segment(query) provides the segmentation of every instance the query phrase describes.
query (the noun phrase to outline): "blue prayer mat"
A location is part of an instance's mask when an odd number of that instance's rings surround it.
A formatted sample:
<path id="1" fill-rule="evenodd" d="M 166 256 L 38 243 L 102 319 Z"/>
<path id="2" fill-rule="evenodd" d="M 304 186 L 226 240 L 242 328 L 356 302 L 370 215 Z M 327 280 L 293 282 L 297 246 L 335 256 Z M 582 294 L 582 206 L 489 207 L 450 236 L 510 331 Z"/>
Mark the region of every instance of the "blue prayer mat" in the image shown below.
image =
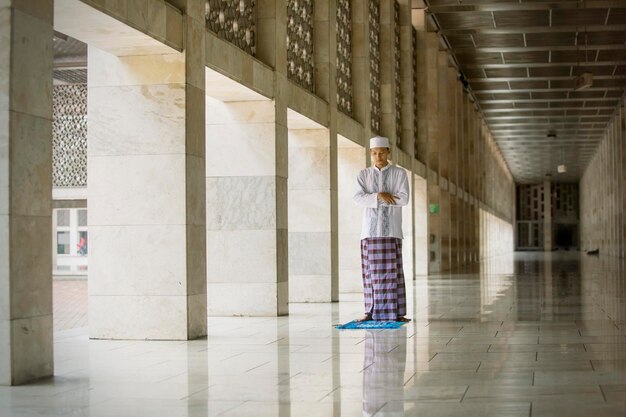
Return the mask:
<path id="1" fill-rule="evenodd" d="M 336 325 L 335 328 L 340 330 L 347 329 L 398 329 L 407 322 L 385 321 L 372 321 L 374 320 L 362 322 L 352 321 L 345 324 Z"/>

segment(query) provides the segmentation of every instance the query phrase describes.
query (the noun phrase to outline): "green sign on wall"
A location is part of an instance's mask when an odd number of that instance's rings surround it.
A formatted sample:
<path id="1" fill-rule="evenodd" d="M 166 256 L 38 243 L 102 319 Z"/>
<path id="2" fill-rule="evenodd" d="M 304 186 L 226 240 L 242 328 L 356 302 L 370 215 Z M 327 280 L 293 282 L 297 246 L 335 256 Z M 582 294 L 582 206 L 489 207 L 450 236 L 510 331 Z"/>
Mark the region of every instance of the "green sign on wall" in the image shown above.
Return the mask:
<path id="1" fill-rule="evenodd" d="M 429 204 L 429 213 L 432 214 L 438 214 L 439 212 L 439 204 Z"/>

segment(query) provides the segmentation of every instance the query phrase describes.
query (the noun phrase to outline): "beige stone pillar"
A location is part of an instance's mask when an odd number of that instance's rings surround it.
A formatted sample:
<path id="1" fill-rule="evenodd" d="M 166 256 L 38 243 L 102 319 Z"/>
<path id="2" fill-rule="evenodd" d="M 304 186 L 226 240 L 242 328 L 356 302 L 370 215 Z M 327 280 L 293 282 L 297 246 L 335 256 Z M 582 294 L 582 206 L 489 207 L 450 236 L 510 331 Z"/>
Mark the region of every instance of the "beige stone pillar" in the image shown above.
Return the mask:
<path id="1" fill-rule="evenodd" d="M 287 312 L 288 277 L 287 248 L 287 184 L 277 174 L 277 164 L 281 156 L 276 154 L 283 144 L 278 142 L 277 134 L 283 131 L 276 124 L 276 103 L 270 100 L 234 102 L 225 103 L 207 97 L 207 118 L 206 122 L 207 158 L 206 180 L 207 196 L 207 257 L 208 309 L 211 316 L 247 315 L 254 316 L 273 316 Z"/>
<path id="2" fill-rule="evenodd" d="M 229 152 L 221 155 L 207 155 L 207 186 L 209 202 L 207 207 L 208 251 L 208 294 L 210 315 L 231 315 L 272 316 L 288 314 L 288 257 L 288 139 L 287 102 L 288 96 L 286 34 L 287 0 L 259 0 L 256 7 L 257 15 L 256 58 L 274 69 L 274 85 L 273 100 L 253 102 L 213 103 L 209 106 L 218 110 L 207 114 L 207 144 L 213 139 L 222 144 L 226 134 L 229 138 Z M 219 190 L 219 195 L 211 196 L 211 189 Z"/>
<path id="3" fill-rule="evenodd" d="M 427 208 L 428 204 L 427 193 L 427 181 L 418 175 L 414 175 L 413 195 L 414 203 L 414 243 L 415 265 L 414 276 L 423 276 L 428 274 L 429 256 L 428 227 L 428 217 Z"/>
<path id="4" fill-rule="evenodd" d="M 552 201 L 551 196 L 551 180 L 545 180 L 543 184 L 544 208 L 543 206 L 544 220 L 543 224 L 544 244 L 544 251 L 551 252 L 553 244 L 552 239 L 552 235 L 553 225 L 551 211 L 552 211 L 551 204 Z"/>
<path id="5" fill-rule="evenodd" d="M 441 190 L 439 201 L 439 213 L 441 244 L 441 271 L 448 271 L 450 268 L 450 230 L 451 226 L 450 221 L 450 209 L 451 211 L 449 188 L 449 167 L 450 163 L 449 152 L 449 142 L 451 131 L 451 125 L 452 119 L 450 97 L 449 91 L 454 87 L 454 83 L 450 83 L 448 76 L 448 56 L 446 52 L 440 51 L 437 58 L 438 78 L 438 113 L 439 133 L 436 139 L 438 152 L 439 178 L 439 183 Z"/>
<path id="6" fill-rule="evenodd" d="M 89 48 L 88 137 L 90 260 L 90 286 L 89 303 L 90 337 L 113 339 L 165 339 L 186 340 L 206 335 L 207 319 L 206 262 L 205 137 L 204 3 L 200 0 L 186 2 L 186 45 L 183 53 L 118 57 L 94 48 Z"/>
<path id="7" fill-rule="evenodd" d="M 327 129 L 289 129 L 289 177 L 288 181 L 289 215 L 288 225 L 289 235 L 289 302 L 326 302 L 333 301 L 332 277 L 331 193 L 329 133 Z"/>
<path id="8" fill-rule="evenodd" d="M 0 385 L 16 385 L 53 374 L 52 266 L 51 228 L 52 130 L 52 28 L 53 2 L 49 0 L 35 2 L 9 1 L 0 1 Z"/>
<path id="9" fill-rule="evenodd" d="M 418 139 L 423 136 L 427 142 L 418 144 L 418 151 L 423 148 L 426 167 L 427 192 L 428 226 L 428 251 L 429 273 L 439 272 L 441 268 L 441 228 L 439 212 L 431 212 L 430 208 L 440 209 L 440 196 L 441 192 L 439 184 L 439 139 L 440 135 L 439 108 L 431 103 L 439 103 L 439 92 L 438 64 L 439 46 L 436 33 L 429 33 L 422 27 L 418 32 L 418 46 L 419 50 L 418 67 L 419 74 L 418 89 L 420 96 L 418 100 Z M 414 15 L 414 25 L 419 18 Z"/>
<path id="10" fill-rule="evenodd" d="M 362 292 L 360 245 L 361 223 L 364 209 L 354 203 L 352 197 L 356 189 L 356 178 L 358 174 L 366 165 L 366 157 L 362 147 L 347 139 L 340 136 L 338 146 L 338 162 L 339 218 L 340 232 L 338 237 L 339 243 L 339 293 L 358 293 Z"/>

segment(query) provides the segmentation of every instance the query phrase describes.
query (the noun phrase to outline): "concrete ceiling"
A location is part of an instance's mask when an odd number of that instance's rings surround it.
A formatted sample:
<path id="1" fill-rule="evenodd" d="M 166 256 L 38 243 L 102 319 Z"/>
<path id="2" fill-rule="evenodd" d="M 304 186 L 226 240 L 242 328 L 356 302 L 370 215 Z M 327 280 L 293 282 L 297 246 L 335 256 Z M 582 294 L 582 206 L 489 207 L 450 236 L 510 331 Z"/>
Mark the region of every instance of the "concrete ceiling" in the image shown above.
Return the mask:
<path id="1" fill-rule="evenodd" d="M 555 181 L 578 182 L 602 138 L 608 123 L 626 89 L 626 0 L 422 0 L 429 14 L 431 26 L 441 35 L 443 43 L 450 51 L 480 110 L 518 183 L 541 182 L 549 173 Z M 585 72 L 593 73 L 593 86 L 575 91 L 575 78 Z M 567 165 L 567 173 L 558 173 L 556 167 L 561 164 Z"/>

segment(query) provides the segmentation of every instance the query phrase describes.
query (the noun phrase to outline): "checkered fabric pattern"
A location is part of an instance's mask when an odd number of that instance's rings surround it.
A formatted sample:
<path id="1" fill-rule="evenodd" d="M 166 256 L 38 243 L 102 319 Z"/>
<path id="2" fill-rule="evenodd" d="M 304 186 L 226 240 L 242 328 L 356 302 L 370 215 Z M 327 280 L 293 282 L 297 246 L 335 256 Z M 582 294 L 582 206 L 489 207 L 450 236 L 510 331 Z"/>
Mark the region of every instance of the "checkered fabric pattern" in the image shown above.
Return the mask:
<path id="1" fill-rule="evenodd" d="M 406 291 L 403 271 L 402 250 L 402 239 L 386 237 L 361 239 L 361 246 L 362 272 L 364 290 L 365 312 L 371 315 L 373 320 L 395 320 L 406 315 Z"/>

